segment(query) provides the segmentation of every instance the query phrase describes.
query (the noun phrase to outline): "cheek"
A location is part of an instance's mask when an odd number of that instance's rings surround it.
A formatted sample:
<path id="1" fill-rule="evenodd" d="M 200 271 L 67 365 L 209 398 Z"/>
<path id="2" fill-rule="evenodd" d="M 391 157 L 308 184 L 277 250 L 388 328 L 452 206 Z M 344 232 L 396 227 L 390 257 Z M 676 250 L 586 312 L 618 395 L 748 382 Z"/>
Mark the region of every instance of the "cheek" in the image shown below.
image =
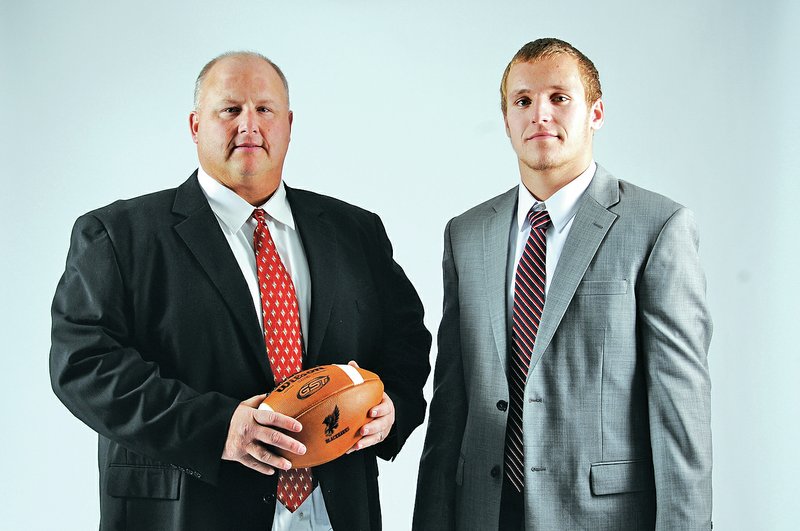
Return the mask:
<path id="1" fill-rule="evenodd" d="M 223 125 L 217 125 L 208 131 L 208 141 L 218 146 L 226 146 L 236 137 L 236 131 Z"/>
<path id="2" fill-rule="evenodd" d="M 225 156 L 233 138 L 227 128 L 216 125 L 198 130 L 197 141 L 199 147 L 204 149 L 207 155 L 212 156 Z"/>
<path id="3" fill-rule="evenodd" d="M 507 131 L 512 139 L 520 139 L 523 135 L 527 127 L 528 123 L 524 116 L 513 116 L 508 120 L 507 125 Z"/>
<path id="4" fill-rule="evenodd" d="M 572 113 L 562 117 L 562 123 L 567 132 L 568 136 L 576 137 L 580 137 L 584 136 L 585 132 L 588 128 L 588 116 L 584 113 Z"/>
<path id="5" fill-rule="evenodd" d="M 273 143 L 278 144 L 284 145 L 288 145 L 290 136 L 290 130 L 288 125 L 280 124 L 273 124 L 268 125 L 266 130 L 267 137 L 271 139 Z"/>

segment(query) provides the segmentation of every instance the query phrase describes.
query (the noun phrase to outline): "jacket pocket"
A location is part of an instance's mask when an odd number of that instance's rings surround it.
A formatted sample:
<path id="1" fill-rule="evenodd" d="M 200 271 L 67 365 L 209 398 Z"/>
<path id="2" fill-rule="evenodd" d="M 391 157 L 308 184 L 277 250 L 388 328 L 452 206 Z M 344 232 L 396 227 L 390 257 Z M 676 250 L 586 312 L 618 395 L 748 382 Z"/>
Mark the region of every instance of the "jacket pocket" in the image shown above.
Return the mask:
<path id="1" fill-rule="evenodd" d="M 135 466 L 120 464 L 111 464 L 107 472 L 106 488 L 109 495 L 115 497 L 149 498 L 174 500 L 179 498 L 181 478 L 182 474 L 179 470 L 160 466 Z"/>
<path id="2" fill-rule="evenodd" d="M 592 494 L 597 496 L 611 494 L 651 490 L 655 489 L 652 462 L 648 460 L 636 460 L 601 462 L 591 464 L 590 475 L 590 482 Z"/>
<path id="3" fill-rule="evenodd" d="M 576 290 L 576 295 L 606 295 L 625 294 L 628 290 L 628 280 L 585 280 L 580 282 Z"/>

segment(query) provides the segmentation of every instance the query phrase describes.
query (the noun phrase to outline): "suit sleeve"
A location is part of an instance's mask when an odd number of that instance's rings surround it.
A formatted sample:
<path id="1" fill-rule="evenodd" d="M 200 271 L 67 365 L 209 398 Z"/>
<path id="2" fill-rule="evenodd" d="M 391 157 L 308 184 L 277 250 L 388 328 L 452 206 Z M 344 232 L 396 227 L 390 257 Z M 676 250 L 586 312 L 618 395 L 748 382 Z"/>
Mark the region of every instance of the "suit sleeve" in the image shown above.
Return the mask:
<path id="1" fill-rule="evenodd" d="M 460 451 L 467 417 L 467 401 L 462 362 L 458 278 L 454 262 L 451 240 L 451 221 L 445 230 L 443 265 L 443 283 L 444 289 L 443 314 L 438 333 L 438 350 L 434 378 L 434 389 L 427 432 L 420 464 L 412 528 L 417 531 L 447 531 L 455 529 L 455 495 Z"/>
<path id="2" fill-rule="evenodd" d="M 53 390 L 73 414 L 101 435 L 133 451 L 173 466 L 211 483 L 215 482 L 231 416 L 239 401 L 218 393 L 199 393 L 178 380 L 161 377 L 158 363 L 144 359 L 134 343 L 130 314 L 130 287 L 121 273 L 110 237 L 102 222 L 92 215 L 85 215 L 77 221 L 73 230 L 65 271 L 58 285 L 52 307 L 52 345 L 50 353 L 50 373 Z"/>
<path id="3" fill-rule="evenodd" d="M 639 340 L 644 356 L 647 373 L 650 434 L 656 487 L 657 521 L 656 529 L 709 530 L 711 525 L 711 481 L 712 459 L 710 416 L 710 381 L 707 362 L 707 354 L 712 331 L 712 324 L 705 298 L 705 277 L 699 261 L 697 232 L 693 214 L 684 207 L 673 214 L 663 227 L 644 268 L 639 288 Z"/>
<path id="4" fill-rule="evenodd" d="M 380 277 L 379 283 L 382 287 L 382 309 L 383 331 L 380 364 L 377 370 L 395 407 L 395 423 L 387 439 L 375 447 L 376 454 L 384 459 L 393 459 L 415 428 L 424 421 L 426 405 L 423 393 L 423 388 L 430 372 L 429 354 L 432 336 L 423 323 L 424 311 L 419 296 L 400 266 L 394 261 L 392 247 L 380 218 L 374 215 L 377 238 L 379 247 Z"/>

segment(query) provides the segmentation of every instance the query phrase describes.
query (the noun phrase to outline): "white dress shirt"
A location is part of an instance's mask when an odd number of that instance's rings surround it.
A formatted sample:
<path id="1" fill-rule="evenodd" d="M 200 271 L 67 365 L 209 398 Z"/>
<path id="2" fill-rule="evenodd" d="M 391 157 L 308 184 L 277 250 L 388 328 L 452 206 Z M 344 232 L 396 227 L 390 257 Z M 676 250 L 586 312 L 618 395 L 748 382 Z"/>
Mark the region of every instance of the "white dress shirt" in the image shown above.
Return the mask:
<path id="1" fill-rule="evenodd" d="M 301 330 L 304 339 L 303 346 L 305 355 L 305 339 L 308 333 L 308 322 L 311 300 L 311 281 L 307 260 L 286 195 L 286 191 L 282 181 L 273 195 L 262 206 L 254 207 L 234 192 L 211 177 L 199 167 L 198 178 L 201 189 L 206 197 L 239 266 L 250 291 L 254 308 L 263 334 L 263 321 L 261 317 L 261 304 L 259 291 L 253 237 L 257 222 L 252 215 L 255 208 L 263 208 L 266 213 L 266 222 L 278 253 L 294 284 L 299 307 Z M 317 487 L 293 514 L 276 500 L 276 508 L 272 531 L 332 531 L 321 490 Z"/>
<path id="2" fill-rule="evenodd" d="M 530 210 L 547 210 L 552 223 L 546 232 L 546 261 L 545 296 L 549 290 L 554 273 L 577 210 L 579 202 L 591 182 L 596 169 L 596 163 L 592 160 L 586 170 L 543 202 L 536 199 L 522 182 L 519 184 L 516 223 L 512 225 L 508 250 L 514 250 L 513 261 L 508 273 L 507 315 L 512 315 L 515 278 L 516 271 L 530 233 L 531 227 L 527 215 Z"/>

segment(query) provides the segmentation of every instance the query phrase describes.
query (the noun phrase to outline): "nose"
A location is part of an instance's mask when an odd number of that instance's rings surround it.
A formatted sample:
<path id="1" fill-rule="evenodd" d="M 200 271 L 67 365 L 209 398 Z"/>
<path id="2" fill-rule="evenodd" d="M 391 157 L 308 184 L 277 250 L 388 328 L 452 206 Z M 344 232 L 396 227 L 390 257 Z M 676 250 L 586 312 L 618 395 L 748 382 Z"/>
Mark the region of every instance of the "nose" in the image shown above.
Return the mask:
<path id="1" fill-rule="evenodd" d="M 259 133 L 257 116 L 257 112 L 253 110 L 243 110 L 239 117 L 238 132 L 241 134 L 248 134 Z"/>
<path id="2" fill-rule="evenodd" d="M 538 99 L 531 104 L 532 115 L 530 120 L 534 123 L 547 123 L 552 119 L 551 104 L 548 98 L 536 98 Z"/>

